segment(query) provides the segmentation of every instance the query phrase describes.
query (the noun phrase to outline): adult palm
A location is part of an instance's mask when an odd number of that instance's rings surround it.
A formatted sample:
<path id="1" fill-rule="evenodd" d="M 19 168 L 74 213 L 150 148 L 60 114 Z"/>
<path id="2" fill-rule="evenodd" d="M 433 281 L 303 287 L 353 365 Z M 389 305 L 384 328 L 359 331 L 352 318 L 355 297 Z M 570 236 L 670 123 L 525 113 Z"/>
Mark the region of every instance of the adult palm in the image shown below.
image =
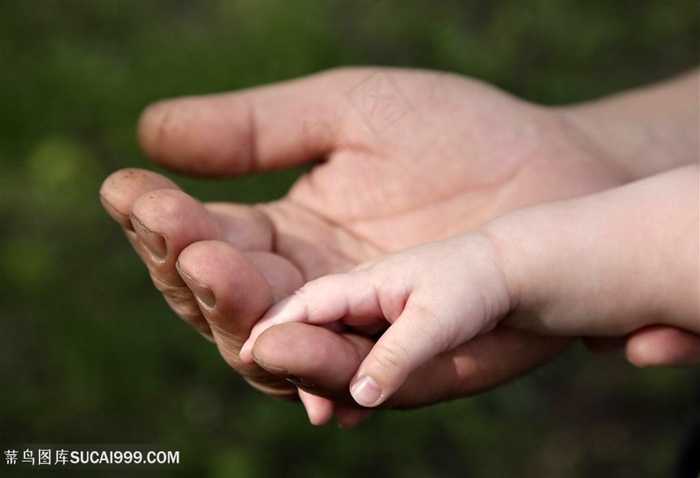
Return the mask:
<path id="1" fill-rule="evenodd" d="M 454 235 L 477 227 L 507 211 L 532 204 L 584 194 L 619 184 L 623 177 L 607 163 L 601 152 L 560 113 L 520 101 L 488 85 L 458 76 L 417 70 L 342 69 L 280 84 L 230 94 L 174 100 L 151 106 L 141 118 L 140 137 L 144 150 L 159 164 L 188 174 L 223 177 L 320 161 L 279 201 L 251 206 L 223 203 L 201 205 L 162 176 L 140 170 L 119 171 L 105 181 L 101 193 L 106 209 L 120 222 L 147 265 L 156 284 L 176 312 L 216 342 L 224 359 L 257 388 L 276 396 L 296 395 L 296 387 L 348 404 L 347 382 L 373 343 L 369 337 L 294 324 L 273 328 L 261 337 L 255 350 L 258 366 L 242 365 L 237 354 L 251 327 L 274 301 L 316 277 L 345 270 L 388 252 Z M 568 341 L 499 328 L 433 360 L 413 374 L 388 406 L 414 406 L 482 391 L 527 372 L 559 354 Z M 321 423 L 330 418 L 328 404 L 301 393 L 314 422 Z M 360 415 L 341 406 L 349 425 Z"/>

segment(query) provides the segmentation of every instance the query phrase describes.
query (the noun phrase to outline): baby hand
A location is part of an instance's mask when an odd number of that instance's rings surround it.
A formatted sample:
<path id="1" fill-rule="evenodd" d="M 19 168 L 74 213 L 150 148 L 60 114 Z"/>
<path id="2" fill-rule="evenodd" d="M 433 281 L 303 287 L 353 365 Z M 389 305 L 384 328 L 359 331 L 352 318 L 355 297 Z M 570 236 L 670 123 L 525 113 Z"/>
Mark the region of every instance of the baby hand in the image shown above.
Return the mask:
<path id="1" fill-rule="evenodd" d="M 288 322 L 302 322 L 311 324 L 343 326 L 360 330 L 386 330 L 360 366 L 350 384 L 350 392 L 359 405 L 371 407 L 381 404 L 397 390 L 413 370 L 436 355 L 452 349 L 479 334 L 491 330 L 510 309 L 510 296 L 501 268 L 497 251 L 485 234 L 473 233 L 408 249 L 362 265 L 347 273 L 324 276 L 308 283 L 292 295 L 273 306 L 253 329 L 240 354 L 242 361 L 253 363 L 253 345 L 262 332 L 275 325 Z"/>

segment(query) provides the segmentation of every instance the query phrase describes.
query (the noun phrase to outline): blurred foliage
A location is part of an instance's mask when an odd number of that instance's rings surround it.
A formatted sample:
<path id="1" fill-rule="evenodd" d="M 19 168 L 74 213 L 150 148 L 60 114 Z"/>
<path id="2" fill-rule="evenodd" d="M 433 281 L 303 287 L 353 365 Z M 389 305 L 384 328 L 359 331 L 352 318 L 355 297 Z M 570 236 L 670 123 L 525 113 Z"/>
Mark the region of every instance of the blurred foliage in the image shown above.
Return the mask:
<path id="1" fill-rule="evenodd" d="M 698 370 L 638 371 L 619 359 L 594 357 L 577 349 L 524 379 L 481 396 L 410 412 L 382 412 L 353 432 L 308 426 L 301 406 L 274 401 L 255 392 L 226 367 L 213 347 L 176 319 L 150 284 L 149 277 L 116 227 L 101 210 L 97 196 L 101 180 L 113 170 L 127 166 L 154 167 L 140 154 L 133 131 L 140 111 L 151 102 L 168 97 L 231 90 L 302 75 L 339 65 L 362 64 L 394 65 L 449 70 L 484 79 L 532 101 L 553 104 L 584 100 L 664 78 L 698 63 L 700 14 L 697 0 L 639 0 L 361 1 L 357 2 L 197 0 L 11 0 L 0 2 L 0 374 L 0 443 L 147 443 L 180 450 L 184 466 L 165 476 L 254 477 L 380 476 L 385 477 L 620 477 L 669 476 L 690 414 Z M 299 172 L 288 171 L 227 181 L 177 180 L 199 198 L 248 202 L 270 200 L 282 195 Z"/>

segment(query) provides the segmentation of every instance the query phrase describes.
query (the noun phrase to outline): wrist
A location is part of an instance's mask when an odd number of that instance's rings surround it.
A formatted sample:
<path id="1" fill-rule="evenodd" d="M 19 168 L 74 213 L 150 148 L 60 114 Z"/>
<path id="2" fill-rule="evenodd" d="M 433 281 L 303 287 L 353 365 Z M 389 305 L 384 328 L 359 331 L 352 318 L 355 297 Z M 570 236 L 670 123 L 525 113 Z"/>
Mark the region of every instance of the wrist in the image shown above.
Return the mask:
<path id="1" fill-rule="evenodd" d="M 654 119 L 631 118 L 611 115 L 595 106 L 589 107 L 584 105 L 556 109 L 555 111 L 566 125 L 592 149 L 598 153 L 597 157 L 608 166 L 617 171 L 627 182 L 650 176 L 670 169 L 697 162 L 699 153 L 697 132 L 699 127 L 697 113 L 689 112 L 676 117 L 665 117 Z"/>
<path id="2" fill-rule="evenodd" d="M 698 317 L 698 165 L 692 165 L 589 196 L 526 208 L 500 217 L 485 227 L 498 250 L 512 305 L 506 324 L 542 333 L 570 335 L 624 335 L 647 325 L 665 324 L 700 333 Z"/>
<path id="3" fill-rule="evenodd" d="M 541 318 L 547 315 L 542 312 L 547 308 L 548 294 L 541 293 L 550 289 L 548 285 L 551 281 L 546 270 L 540 267 L 540 257 L 543 253 L 537 246 L 543 244 L 533 240 L 537 232 L 530 228 L 533 216 L 541 207 L 536 206 L 505 214 L 484 226 L 482 230 L 489 240 L 498 257 L 502 280 L 508 299 L 508 313 L 503 316 L 503 322 L 507 325 L 540 333 L 551 333 L 552 328 L 541 322 Z"/>
<path id="4" fill-rule="evenodd" d="M 615 167 L 630 180 L 642 178 L 677 167 L 697 162 L 700 150 L 697 132 L 700 128 L 700 113 L 697 107 L 700 96 L 698 88 L 698 69 L 665 82 L 585 103 L 556 108 L 552 110 L 592 147 L 598 150 L 603 161 Z"/>

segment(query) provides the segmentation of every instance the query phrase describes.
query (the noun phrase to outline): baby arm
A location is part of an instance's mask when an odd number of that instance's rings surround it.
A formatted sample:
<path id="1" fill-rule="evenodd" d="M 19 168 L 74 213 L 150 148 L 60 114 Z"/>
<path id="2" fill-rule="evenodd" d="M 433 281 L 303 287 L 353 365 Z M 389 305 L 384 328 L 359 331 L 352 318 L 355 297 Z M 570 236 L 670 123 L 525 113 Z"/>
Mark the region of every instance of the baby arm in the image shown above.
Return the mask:
<path id="1" fill-rule="evenodd" d="M 513 326 L 558 335 L 621 335 L 655 323 L 672 325 L 700 333 L 698 261 L 698 166 L 681 168 L 595 195 L 528 208 L 502 216 L 479 231 L 402 251 L 347 273 L 323 277 L 310 283 L 272 308 L 254 329 L 240 356 L 246 361 L 252 361 L 252 346 L 256 338 L 269 326 L 297 320 L 318 325 L 336 322 L 360 328 L 390 325 L 361 365 L 351 383 L 351 394 L 361 406 L 377 406 L 394 393 L 413 370 L 430 358 L 493 328 L 501 319 Z"/>
<path id="2" fill-rule="evenodd" d="M 699 193 L 700 170 L 697 164 L 680 168 L 590 196 L 521 210 L 498 219 L 488 225 L 501 256 L 507 276 L 513 308 L 504 323 L 549 334 L 600 336 L 620 336 L 653 324 L 670 325 L 700 334 Z"/>

